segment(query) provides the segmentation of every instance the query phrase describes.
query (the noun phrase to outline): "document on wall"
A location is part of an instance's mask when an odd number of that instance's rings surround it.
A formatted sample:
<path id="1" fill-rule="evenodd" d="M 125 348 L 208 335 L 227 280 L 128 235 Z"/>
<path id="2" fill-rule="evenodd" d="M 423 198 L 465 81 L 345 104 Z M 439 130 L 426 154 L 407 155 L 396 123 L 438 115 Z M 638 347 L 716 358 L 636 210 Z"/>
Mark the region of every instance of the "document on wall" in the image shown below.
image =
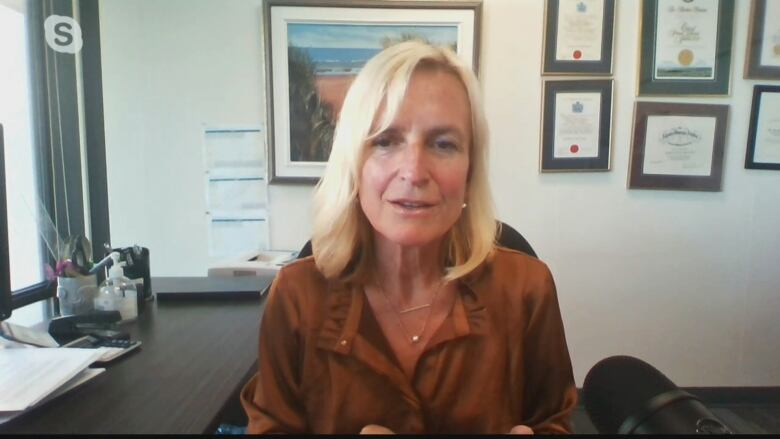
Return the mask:
<path id="1" fill-rule="evenodd" d="M 780 16 L 780 2 L 774 0 L 765 2 L 765 11 L 764 16 L 765 18 L 762 39 L 763 43 L 761 50 L 761 65 L 765 66 L 780 67 L 780 20 L 776 19 Z"/>
<path id="2" fill-rule="evenodd" d="M 267 207 L 268 195 L 265 167 L 265 155 L 264 138 L 259 127 L 243 126 L 212 126 L 204 129 L 204 137 L 207 181 L 206 196 L 209 226 L 209 255 L 212 260 L 234 256 L 245 252 L 266 249 L 268 245 Z"/>
<path id="3" fill-rule="evenodd" d="M 263 174 L 265 165 L 264 152 L 264 141 L 260 127 L 244 126 L 209 126 L 204 128 L 204 133 L 206 152 L 206 167 L 210 170 L 227 168 L 232 169 L 239 168 L 247 170 L 251 169 L 258 175 Z"/>
<path id="4" fill-rule="evenodd" d="M 716 117 L 672 116 L 650 116 L 647 121 L 645 152 L 643 167 L 643 174 L 699 176 L 709 176 L 712 172 L 712 161 L 714 146 L 716 121 Z"/>
<path id="5" fill-rule="evenodd" d="M 103 353 L 96 349 L 31 348 L 33 349 L 0 349 L 0 415 L 4 412 L 18 412 L 23 411 L 37 404 L 67 384 L 75 377 L 85 371 L 89 365 L 96 361 Z M 87 374 L 94 376 L 93 371 Z"/>
<path id="6" fill-rule="evenodd" d="M 556 93 L 555 113 L 554 148 L 553 154 L 555 158 L 593 158 L 598 157 L 599 149 L 599 138 L 601 93 Z"/>
<path id="7" fill-rule="evenodd" d="M 754 161 L 758 163 L 766 163 L 775 164 L 780 163 L 780 93 L 762 93 L 757 124 L 754 154 Z"/>
<path id="8" fill-rule="evenodd" d="M 655 54 L 654 77 L 658 79 L 713 79 L 715 75 L 715 67 L 717 54 L 718 14 L 718 0 L 659 0 L 657 12 L 657 35 L 655 45 Z"/>
<path id="9" fill-rule="evenodd" d="M 560 0 L 558 10 L 556 52 L 556 60 L 575 61 L 600 61 L 602 57 L 602 42 L 604 7 L 604 0 Z"/>

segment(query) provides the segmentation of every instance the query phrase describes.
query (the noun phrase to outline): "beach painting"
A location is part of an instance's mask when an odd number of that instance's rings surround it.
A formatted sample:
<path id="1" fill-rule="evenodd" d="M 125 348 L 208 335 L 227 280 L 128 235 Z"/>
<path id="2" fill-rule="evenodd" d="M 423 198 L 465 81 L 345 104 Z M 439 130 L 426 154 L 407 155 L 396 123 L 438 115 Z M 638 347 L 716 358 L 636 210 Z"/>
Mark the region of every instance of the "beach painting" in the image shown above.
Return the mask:
<path id="1" fill-rule="evenodd" d="M 289 104 L 290 118 L 290 162 L 326 162 L 329 156 L 336 122 L 349 86 L 366 62 L 384 48 L 411 39 L 418 39 L 435 45 L 446 46 L 457 52 L 458 25 L 413 25 L 369 24 L 287 23 Z"/>

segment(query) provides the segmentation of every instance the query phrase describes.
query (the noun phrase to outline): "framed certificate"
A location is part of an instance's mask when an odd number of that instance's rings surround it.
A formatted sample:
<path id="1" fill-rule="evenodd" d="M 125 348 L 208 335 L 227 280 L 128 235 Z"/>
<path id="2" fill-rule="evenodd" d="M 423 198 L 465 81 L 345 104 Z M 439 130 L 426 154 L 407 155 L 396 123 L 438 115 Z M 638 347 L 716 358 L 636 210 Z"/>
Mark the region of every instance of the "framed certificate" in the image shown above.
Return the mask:
<path id="1" fill-rule="evenodd" d="M 545 16 L 545 32 L 542 70 L 542 74 L 568 74 L 611 75 L 612 71 L 613 36 L 615 5 L 615 0 L 547 0 Z"/>
<path id="2" fill-rule="evenodd" d="M 639 71 L 639 95 L 727 95 L 729 91 L 734 5 L 733 0 L 643 0 L 640 62 Z"/>
<path id="3" fill-rule="evenodd" d="M 629 189 L 662 189 L 708 191 L 721 191 L 721 186 L 728 105 L 686 104 L 651 102 L 637 102 L 635 108 L 634 130 L 629 172 Z"/>
<path id="4" fill-rule="evenodd" d="M 750 22 L 747 44 L 747 52 L 744 77 L 751 79 L 780 79 L 780 2 L 774 0 L 770 1 L 764 0 L 753 0 L 751 9 Z"/>
<path id="5" fill-rule="evenodd" d="M 611 122 L 613 85 L 613 80 L 578 80 L 574 81 L 548 80 L 544 82 L 543 115 L 541 140 L 540 167 L 541 172 L 580 171 L 606 171 L 610 169 Z"/>
<path id="6" fill-rule="evenodd" d="M 773 86 L 759 85 L 754 87 L 752 108 L 751 112 L 747 147 L 745 168 L 754 169 L 761 169 L 780 170 L 780 86 Z"/>

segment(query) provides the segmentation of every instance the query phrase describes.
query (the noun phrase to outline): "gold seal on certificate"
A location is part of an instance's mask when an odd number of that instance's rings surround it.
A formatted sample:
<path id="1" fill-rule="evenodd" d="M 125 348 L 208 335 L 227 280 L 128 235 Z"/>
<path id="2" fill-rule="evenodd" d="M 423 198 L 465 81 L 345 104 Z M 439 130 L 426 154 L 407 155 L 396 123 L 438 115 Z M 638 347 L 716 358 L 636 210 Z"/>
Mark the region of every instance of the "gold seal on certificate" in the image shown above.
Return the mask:
<path id="1" fill-rule="evenodd" d="M 714 79 L 717 53 L 718 12 L 719 0 L 658 0 L 657 21 L 657 38 L 655 42 L 655 57 L 654 77 L 658 79 Z"/>
<path id="2" fill-rule="evenodd" d="M 678 56 L 678 60 L 681 66 L 690 66 L 694 58 L 694 55 L 692 51 L 688 49 L 684 49 L 682 50 L 681 50 Z"/>

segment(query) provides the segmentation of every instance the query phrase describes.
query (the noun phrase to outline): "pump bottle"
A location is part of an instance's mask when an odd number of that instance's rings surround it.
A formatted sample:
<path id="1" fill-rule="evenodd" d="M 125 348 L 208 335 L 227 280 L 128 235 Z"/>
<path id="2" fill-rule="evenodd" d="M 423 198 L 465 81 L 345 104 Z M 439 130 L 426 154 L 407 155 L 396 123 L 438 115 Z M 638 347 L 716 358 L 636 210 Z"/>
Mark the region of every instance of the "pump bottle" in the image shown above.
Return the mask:
<path id="1" fill-rule="evenodd" d="M 136 286 L 131 280 L 124 276 L 123 266 L 127 263 L 119 261 L 120 256 L 118 252 L 114 252 L 110 255 L 114 262 L 108 270 L 108 275 L 106 279 L 101 285 L 98 295 L 94 300 L 95 309 L 109 311 L 119 311 L 122 318 L 122 322 L 134 320 L 138 315 L 137 292 Z"/>

